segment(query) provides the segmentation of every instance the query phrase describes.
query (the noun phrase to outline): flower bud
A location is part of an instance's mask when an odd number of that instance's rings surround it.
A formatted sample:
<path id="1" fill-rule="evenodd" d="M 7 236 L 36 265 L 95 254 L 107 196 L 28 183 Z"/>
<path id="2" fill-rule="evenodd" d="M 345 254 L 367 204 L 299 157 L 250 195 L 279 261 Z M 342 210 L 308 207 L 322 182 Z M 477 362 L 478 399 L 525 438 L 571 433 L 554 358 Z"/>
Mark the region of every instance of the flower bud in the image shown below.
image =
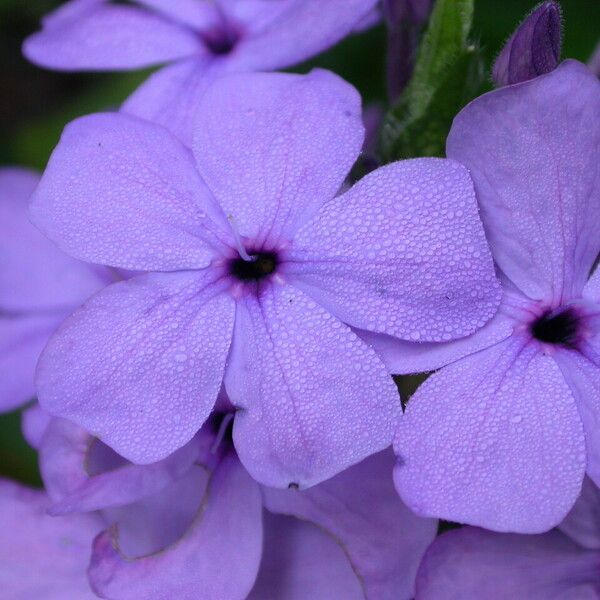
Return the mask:
<path id="1" fill-rule="evenodd" d="M 561 46 L 561 18 L 559 5 L 554 1 L 546 1 L 535 8 L 519 26 L 507 42 L 497 59 L 493 68 L 493 80 L 498 87 L 517 83 L 531 79 L 554 70 L 559 63 Z"/>

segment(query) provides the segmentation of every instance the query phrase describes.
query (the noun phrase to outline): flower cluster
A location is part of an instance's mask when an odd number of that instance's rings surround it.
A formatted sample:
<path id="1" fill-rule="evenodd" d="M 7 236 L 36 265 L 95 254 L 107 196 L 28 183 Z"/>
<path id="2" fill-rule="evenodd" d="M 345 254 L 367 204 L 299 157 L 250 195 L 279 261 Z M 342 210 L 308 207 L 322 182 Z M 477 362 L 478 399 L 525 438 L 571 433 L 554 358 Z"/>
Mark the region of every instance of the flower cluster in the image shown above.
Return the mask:
<path id="1" fill-rule="evenodd" d="M 365 131 L 360 94 L 337 74 L 316 68 L 307 74 L 270 72 L 296 64 L 379 19 L 377 0 L 138 0 L 126 4 L 102 0 L 71 0 L 44 20 L 42 30 L 25 41 L 24 52 L 36 64 L 60 70 L 111 70 L 163 65 L 117 111 L 83 116 L 67 126 L 42 175 L 15 168 L 0 171 L 0 410 L 9 411 L 37 398 L 23 413 L 23 435 L 38 452 L 44 491 L 0 480 L 0 586 L 6 599 L 213 600 L 430 600 L 496 598 L 600 597 L 600 519 L 600 275 L 595 269 L 600 249 L 600 81 L 579 61 L 560 61 L 560 16 L 554 2 L 542 4 L 511 37 L 493 69 L 497 89 L 472 100 L 454 119 L 444 158 L 426 157 L 390 162 L 357 180 L 350 172 L 364 149 Z M 432 3 L 388 1 L 384 12 L 399 32 L 405 19 L 424 22 Z M 393 376 L 435 371 L 403 407 Z M 439 518 L 467 525 L 436 538 Z"/>

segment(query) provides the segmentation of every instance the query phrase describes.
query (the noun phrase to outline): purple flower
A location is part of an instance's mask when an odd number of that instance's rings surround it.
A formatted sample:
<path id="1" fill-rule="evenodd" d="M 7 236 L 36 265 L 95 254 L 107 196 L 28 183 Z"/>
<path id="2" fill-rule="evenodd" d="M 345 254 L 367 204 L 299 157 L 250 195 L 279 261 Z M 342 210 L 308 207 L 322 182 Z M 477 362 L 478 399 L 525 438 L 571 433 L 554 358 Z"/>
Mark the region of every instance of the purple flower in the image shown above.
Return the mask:
<path id="1" fill-rule="evenodd" d="M 217 413 L 185 449 L 154 465 L 132 465 L 78 427 L 60 419 L 52 419 L 41 439 L 40 450 L 42 472 L 51 500 L 50 513 L 67 515 L 54 518 L 54 531 L 60 530 L 59 523 L 69 524 L 74 514 L 94 510 L 104 529 L 94 541 L 88 574 L 91 586 L 103 598 L 158 600 L 166 598 L 196 599 L 200 588 L 205 600 L 237 599 L 262 600 L 308 600 L 314 598 L 342 598 L 349 600 L 412 598 L 415 574 L 422 555 L 436 534 L 437 521 L 414 516 L 399 500 L 389 475 L 395 459 L 389 450 L 370 457 L 363 462 L 306 492 L 262 488 L 248 476 L 233 452 L 230 435 L 231 414 Z M 87 565 L 81 560 L 79 567 L 83 573 Z M 80 551 L 82 557 L 89 558 L 89 551 Z M 27 538 L 19 541 L 24 546 L 31 542 Z"/>
<path id="2" fill-rule="evenodd" d="M 193 154 L 162 126 L 121 114 L 90 115 L 68 126 L 31 203 L 33 221 L 65 250 L 84 260 L 150 272 L 107 287 L 67 320 L 40 359 L 37 380 L 40 402 L 51 413 L 77 422 L 134 463 L 156 462 L 187 443 L 209 416 L 222 382 L 237 410 L 233 435 L 239 457 L 255 479 L 276 486 L 316 484 L 388 445 L 401 410 L 396 389 L 379 357 L 349 326 L 384 333 L 408 340 L 430 342 L 454 339 L 472 333 L 494 315 L 500 295 L 467 170 L 452 160 L 424 159 L 396 163 L 371 173 L 344 195 L 335 196 L 362 147 L 361 99 L 353 88 L 330 72 L 316 71 L 307 76 L 284 74 L 242 74 L 220 79 L 200 100 Z"/>
<path id="3" fill-rule="evenodd" d="M 534 9 L 512 35 L 497 58 L 493 68 L 493 79 L 498 87 L 523 82 L 554 70 L 559 65 L 561 49 L 561 17 L 559 4 L 553 0 L 544 2 Z"/>
<path id="4" fill-rule="evenodd" d="M 50 336 L 64 319 L 90 295 L 115 279 L 108 269 L 88 265 L 72 259 L 61 252 L 31 225 L 27 215 L 28 201 L 39 180 L 37 175 L 24 169 L 2 168 L 0 172 L 0 412 L 12 410 L 35 397 L 34 370 L 39 355 Z"/>
<path id="5" fill-rule="evenodd" d="M 426 553 L 418 572 L 416 597 L 420 600 L 479 600 L 484 598 L 488 600 L 511 598 L 533 600 L 546 600 L 553 598 L 591 599 L 600 596 L 600 492 L 587 478 L 583 487 L 583 493 L 571 512 L 559 528 L 541 535 L 498 534 L 472 527 L 466 527 L 446 533 L 436 539 Z"/>
<path id="6" fill-rule="evenodd" d="M 167 64 L 136 91 L 122 107 L 125 111 L 165 125 L 191 145 L 191 125 L 198 95 L 214 77 L 228 72 L 277 70 L 296 64 L 337 43 L 371 16 L 378 0 L 135 0 L 132 6 L 118 6 L 106 0 L 73 0 L 43 20 L 43 29 L 26 40 L 23 51 L 31 61 L 45 67 L 67 71 L 132 69 Z"/>
<path id="7" fill-rule="evenodd" d="M 396 485 L 404 500 L 417 512 L 497 530 L 536 533 L 550 529 L 562 520 L 577 498 L 586 467 L 591 479 L 600 483 L 600 403 L 600 340 L 598 333 L 600 306 L 600 275 L 597 270 L 588 280 L 600 249 L 600 82 L 582 64 L 568 60 L 553 72 L 525 83 L 496 90 L 473 101 L 456 117 L 447 144 L 448 156 L 465 164 L 473 178 L 488 239 L 503 282 L 504 298 L 497 316 L 477 334 L 452 344 L 424 344 L 416 349 L 389 339 L 380 348 L 393 372 L 429 371 L 450 364 L 428 379 L 410 401 L 394 442 L 400 460 L 395 472 Z"/>
<path id="8" fill-rule="evenodd" d="M 588 62 L 589 67 L 596 75 L 596 76 L 600 77 L 600 42 L 596 47 L 593 53 Z"/>

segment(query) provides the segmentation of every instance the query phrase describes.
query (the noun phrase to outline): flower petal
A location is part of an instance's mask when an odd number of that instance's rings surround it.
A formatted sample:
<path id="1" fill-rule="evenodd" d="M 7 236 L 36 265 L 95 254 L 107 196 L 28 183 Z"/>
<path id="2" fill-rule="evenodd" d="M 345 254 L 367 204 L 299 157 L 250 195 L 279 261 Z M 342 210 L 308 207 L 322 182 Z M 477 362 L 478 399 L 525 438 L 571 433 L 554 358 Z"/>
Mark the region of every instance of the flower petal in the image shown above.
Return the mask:
<path id="1" fill-rule="evenodd" d="M 395 163 L 369 174 L 345 194 L 327 203 L 312 222 L 303 228 L 296 237 L 286 272 L 293 277 L 293 282 L 342 320 L 356 327 L 388 334 L 412 341 L 446 341 L 468 335 L 484 325 L 495 313 L 499 305 L 501 293 L 478 213 L 472 185 L 466 170 L 456 162 L 439 159 L 416 159 Z"/>
<path id="2" fill-rule="evenodd" d="M 306 491 L 263 488 L 265 507 L 272 512 L 294 516 L 302 520 L 311 522 L 330 534 L 345 550 L 354 570 L 362 583 L 367 598 L 388 599 L 408 599 L 413 597 L 415 577 L 422 555 L 437 533 L 437 520 L 419 518 L 407 509 L 398 497 L 394 489 L 391 475 L 394 464 L 393 452 L 386 450 L 370 457 L 330 479 Z"/>
<path id="3" fill-rule="evenodd" d="M 497 90 L 474 100 L 455 119 L 447 144 L 447 155 L 468 167 L 474 180 L 485 226 L 495 259 L 503 272 L 529 297 L 553 303 L 579 295 L 600 249 L 600 202 L 600 172 L 597 167 L 600 157 L 600 82 L 585 66 L 574 61 L 566 61 L 554 71 L 531 81 Z"/>
<path id="4" fill-rule="evenodd" d="M 40 404 L 50 413 L 73 421 L 102 440 L 120 454 L 133 462 L 146 464 L 163 459 L 191 439 L 210 413 L 221 385 L 224 366 L 230 343 L 234 316 L 234 301 L 215 287 L 209 273 L 198 271 L 139 276 L 110 286 L 92 298 L 66 321 L 48 344 L 38 364 L 37 382 Z"/>
<path id="5" fill-rule="evenodd" d="M 594 549 L 600 549 L 600 489 L 594 484 L 590 478 L 585 477 L 582 487 L 581 494 L 577 501 L 567 516 L 559 526 L 560 530 L 581 546 L 585 548 Z"/>
<path id="6" fill-rule="evenodd" d="M 346 554 L 333 537 L 323 530 L 311 524 L 293 518 L 265 513 L 264 517 L 265 531 L 265 541 L 260 570 L 256 583 L 247 600 L 306 600 L 312 598 L 320 600 L 364 600 L 365 596 L 358 577 L 354 572 Z"/>
<path id="7" fill-rule="evenodd" d="M 483 526 L 492 530 L 531 533 L 543 532 L 558 524 L 571 508 L 579 493 L 585 469 L 585 447 L 583 431 L 573 396 L 554 360 L 541 353 L 536 345 L 514 337 L 446 367 L 429 378 L 412 397 L 398 429 L 395 446 L 399 461 L 394 474 L 397 489 L 407 504 L 418 514 Z"/>
<path id="8" fill-rule="evenodd" d="M 597 572 L 598 553 L 584 551 L 558 531 L 532 536 L 494 533 L 473 527 L 465 527 L 444 534 L 436 539 L 425 555 L 417 580 L 417 597 L 421 600 L 476 600 L 498 598 L 512 598 L 521 600 L 577 599 L 596 598 L 600 590 Z"/>
<path id="9" fill-rule="evenodd" d="M 90 589 L 86 577 L 86 570 L 89 559 L 92 539 L 101 526 L 101 521 L 94 515 L 74 515 L 63 518 L 51 518 L 45 513 L 49 502 L 43 491 L 33 490 L 5 480 L 0 480 L 0 566 L 0 586 L 3 598 L 25 600 L 64 600 L 71 597 L 80 600 L 94 600 L 95 596 Z"/>
<path id="10" fill-rule="evenodd" d="M 63 419 L 53 419 L 45 432 L 40 449 L 40 469 L 46 488 L 52 499 L 51 514 L 58 515 L 74 512 L 88 512 L 109 507 L 126 505 L 153 494 L 159 491 L 188 471 L 198 455 L 198 448 L 194 439 L 162 461 L 147 465 L 135 465 L 127 462 L 113 452 L 114 457 L 108 457 L 117 462 L 115 468 L 103 469 L 96 473 L 90 473 L 90 461 L 93 457 L 94 449 L 101 443 L 78 426 Z M 112 451 L 105 447 L 108 454 Z"/>
<path id="11" fill-rule="evenodd" d="M 44 434 L 53 418 L 36 403 L 23 410 L 21 414 L 21 429 L 23 437 L 32 448 L 39 450 L 40 445 Z"/>
<path id="12" fill-rule="evenodd" d="M 250 33 L 239 42 L 237 49 L 236 64 L 248 70 L 273 70 L 291 66 L 307 59 L 332 46 L 351 33 L 371 11 L 378 0 L 329 0 L 325 3 L 321 0 L 297 0 L 287 3 L 286 9 L 278 11 L 276 18 L 259 20 L 255 26 L 250 26 Z M 237 5 L 235 1 L 223 2 L 224 6 Z M 263 1 L 263 5 L 274 4 Z"/>
<path id="13" fill-rule="evenodd" d="M 206 57 L 195 57 L 168 65 L 154 73 L 136 89 L 121 107 L 122 111 L 162 125 L 168 129 L 188 147 L 192 147 L 193 126 L 200 96 L 219 73 L 219 68 L 214 67 Z"/>
<path id="14" fill-rule="evenodd" d="M 600 426 L 600 338 L 596 339 L 586 343 L 582 353 L 578 351 L 562 350 L 555 353 L 555 358 L 575 398 L 579 412 L 586 434 L 587 460 L 587 473 L 598 486 L 600 482 L 600 438 L 598 434 Z"/>
<path id="15" fill-rule="evenodd" d="M 47 19 L 43 25 L 43 29 L 27 38 L 22 50 L 28 59 L 37 65 L 53 69 L 69 71 L 86 70 L 125 70 L 146 67 L 188 57 L 205 51 L 202 40 L 189 29 L 147 11 L 132 6 L 116 6 L 101 2 L 88 2 L 75 10 L 61 14 L 60 18 Z"/>
<path id="16" fill-rule="evenodd" d="M 361 330 L 357 332 L 360 337 L 373 348 L 393 374 L 409 374 L 433 371 L 464 357 L 489 347 L 507 338 L 512 334 L 514 321 L 500 310 L 483 328 L 467 337 L 445 343 L 433 342 L 411 342 L 398 339 L 387 335 Z"/>
<path id="17" fill-rule="evenodd" d="M 36 366 L 39 356 L 51 335 L 60 324 L 61 318 L 52 315 L 13 317 L 4 317 L 0 316 L 0 413 L 10 411 L 31 400 L 35 397 L 34 375 Z"/>
<path id="18" fill-rule="evenodd" d="M 238 302 L 234 338 L 225 378 L 226 390 L 231 400 L 238 408 L 234 423 L 233 437 L 240 459 L 254 478 L 266 485 L 286 488 L 290 483 L 302 487 L 314 485 L 390 444 L 396 422 L 402 411 L 396 387 L 380 360 L 350 329 L 294 288 L 277 284 L 263 291 L 259 301 L 252 295 Z"/>
<path id="19" fill-rule="evenodd" d="M 239 74 L 220 79 L 209 88 L 200 100 L 194 134 L 194 151 L 200 173 L 242 235 L 249 237 L 256 244 L 267 243 L 273 245 L 290 240 L 296 230 L 314 214 L 323 203 L 335 195 L 360 152 L 364 131 L 361 116 L 360 97 L 354 88 L 332 73 L 325 71 L 314 71 L 305 76 L 289 74 Z"/>
<path id="20" fill-rule="evenodd" d="M 114 280 L 108 270 L 90 266 L 75 260 L 61 252 L 30 223 L 28 217 L 28 202 L 38 183 L 40 177 L 35 173 L 23 169 L 3 168 L 0 172 L 0 310 L 21 314 L 26 311 L 48 310 L 68 312 L 74 308 L 99 289 Z"/>
<path id="21" fill-rule="evenodd" d="M 210 1 L 186 0 L 178 0 L 174 3 L 173 0 L 134 0 L 139 4 L 148 7 L 165 16 L 197 30 L 201 31 L 218 24 L 220 16 L 214 2 Z"/>
<path id="22" fill-rule="evenodd" d="M 216 230 L 220 221 L 226 227 L 223 216 L 196 171 L 191 154 L 178 140 L 163 127 L 123 114 L 109 113 L 83 117 L 67 126 L 32 199 L 31 216 L 35 224 L 63 249 L 80 259 L 135 270 L 176 270 L 206 267 L 214 256 L 214 247 L 223 231 Z"/>
<path id="23" fill-rule="evenodd" d="M 200 590 L 203 600 L 243 600 L 247 596 L 256 577 L 260 560 L 262 540 L 261 501 L 259 488 L 250 478 L 234 456 L 230 454 L 215 472 L 209 485 L 204 507 L 182 539 L 158 553 L 138 559 L 127 558 L 119 551 L 119 541 L 114 532 L 105 532 L 95 539 L 89 575 L 94 589 L 103 597 L 118 597 L 123 600 L 161 600 L 165 598 L 197 598 Z"/>

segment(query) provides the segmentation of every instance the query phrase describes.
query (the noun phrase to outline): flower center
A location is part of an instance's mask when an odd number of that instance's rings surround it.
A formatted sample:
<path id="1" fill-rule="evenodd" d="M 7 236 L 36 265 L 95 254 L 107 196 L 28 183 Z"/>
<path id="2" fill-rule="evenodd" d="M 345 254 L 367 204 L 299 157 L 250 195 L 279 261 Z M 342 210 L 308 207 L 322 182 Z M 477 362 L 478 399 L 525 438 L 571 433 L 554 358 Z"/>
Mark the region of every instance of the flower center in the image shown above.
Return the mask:
<path id="1" fill-rule="evenodd" d="M 576 344 L 579 328 L 580 321 L 579 317 L 571 307 L 561 311 L 562 312 L 550 311 L 546 312 L 531 324 L 531 332 L 534 338 L 544 343 L 574 347 Z"/>
<path id="2" fill-rule="evenodd" d="M 251 260 L 246 260 L 240 256 L 231 260 L 229 266 L 231 275 L 237 279 L 244 282 L 260 281 L 272 275 L 276 270 L 279 263 L 278 255 L 274 252 L 258 252 L 250 256 Z"/>
<path id="3" fill-rule="evenodd" d="M 239 34 L 232 30 L 224 27 L 203 34 L 203 40 L 206 45 L 212 54 L 221 56 L 229 54 L 234 48 L 239 40 Z"/>

